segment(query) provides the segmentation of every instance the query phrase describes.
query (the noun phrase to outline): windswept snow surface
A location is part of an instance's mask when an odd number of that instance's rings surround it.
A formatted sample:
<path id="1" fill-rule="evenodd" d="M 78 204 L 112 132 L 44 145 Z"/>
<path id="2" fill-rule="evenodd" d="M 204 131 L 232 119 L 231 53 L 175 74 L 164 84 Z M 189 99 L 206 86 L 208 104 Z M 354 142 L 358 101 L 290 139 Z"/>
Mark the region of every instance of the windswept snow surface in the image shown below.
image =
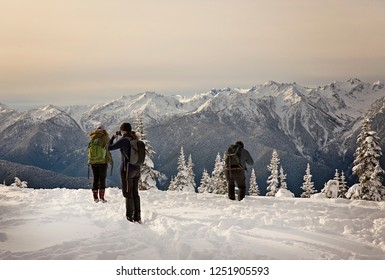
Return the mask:
<path id="1" fill-rule="evenodd" d="M 156 190 L 144 191 L 140 193 L 142 206 L 143 225 L 131 223 L 125 219 L 125 209 L 124 200 L 118 188 L 110 188 L 106 190 L 107 203 L 93 203 L 91 190 L 45 189 L 25 189 L 0 185 L 0 259 L 11 260 L 15 259 L 34 260 L 40 259 L 73 260 L 120 260 L 124 259 L 147 260 L 202 260 L 206 259 L 227 260 L 265 259 L 274 260 L 370 259 L 385 260 L 385 202 L 356 201 L 340 199 L 314 199 L 278 197 L 247 197 L 241 202 L 228 200 L 225 196 L 182 192 L 164 192 Z"/>

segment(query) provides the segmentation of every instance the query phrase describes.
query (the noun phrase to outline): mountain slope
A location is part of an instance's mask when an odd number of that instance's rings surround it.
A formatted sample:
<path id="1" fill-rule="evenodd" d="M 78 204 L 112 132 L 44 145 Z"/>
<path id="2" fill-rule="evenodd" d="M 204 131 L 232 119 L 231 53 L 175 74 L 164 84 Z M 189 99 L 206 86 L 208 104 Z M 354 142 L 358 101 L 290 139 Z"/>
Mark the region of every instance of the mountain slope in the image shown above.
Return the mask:
<path id="1" fill-rule="evenodd" d="M 216 89 L 190 97 L 174 96 L 165 96 L 152 92 L 142 93 L 131 96 L 125 96 L 107 103 L 87 106 L 76 106 L 60 109 L 50 106 L 22 113 L 1 106 L 0 114 L 5 124 L 0 124 L 0 139 L 4 144 L 0 149 L 0 158 L 44 168 L 74 176 L 84 176 L 86 169 L 85 149 L 88 141 L 87 134 L 98 125 L 103 124 L 111 134 L 117 130 L 122 122 L 130 122 L 134 125 L 137 114 L 142 114 L 148 138 L 156 152 L 154 160 L 155 168 L 170 177 L 176 174 L 177 159 L 182 145 L 186 155 L 192 155 L 195 166 L 196 180 L 198 185 L 204 167 L 212 171 L 215 157 L 218 153 L 222 154 L 228 145 L 238 140 L 242 140 L 256 162 L 254 166 L 257 174 L 257 179 L 263 193 L 268 175 L 266 167 L 270 160 L 273 148 L 277 150 L 283 166 L 288 175 L 289 188 L 298 195 L 307 163 L 311 164 L 313 178 L 318 189 L 322 188 L 325 181 L 332 179 L 337 168 L 350 176 L 351 165 L 356 147 L 355 141 L 362 119 L 367 115 L 373 118 L 376 131 L 383 137 L 383 106 L 385 95 L 385 87 L 381 82 L 365 83 L 357 79 L 351 79 L 345 82 L 334 82 L 326 86 L 315 88 L 304 87 L 295 83 L 291 84 L 270 82 L 247 89 L 232 88 Z M 114 182 L 119 183 L 119 177 L 115 174 Z M 385 144 L 382 140 L 381 147 L 385 151 Z M 350 183 L 355 178 L 349 176 Z"/>
<path id="2" fill-rule="evenodd" d="M 61 110 L 53 106 L 49 106 L 32 110 L 19 114 L 7 116 L 6 125 L 2 124 L 2 128 L 0 136 L 0 140 L 2 144 L 0 147 L 0 158 L 11 161 L 28 165 L 32 165 L 37 167 L 75 176 L 80 175 L 79 169 L 85 169 L 82 171 L 85 175 L 86 161 L 84 159 L 87 142 L 87 137 L 76 122 L 67 114 Z"/>
<path id="3" fill-rule="evenodd" d="M 8 161 L 0 160 L 0 178 L 2 179 L 1 183 L 5 182 L 8 185 L 13 184 L 15 176 L 20 178 L 28 183 L 28 187 L 37 188 L 51 188 L 52 186 L 62 188 L 76 189 L 79 188 L 88 188 L 88 181 L 86 177 L 72 177 L 51 171 L 31 166 L 19 164 Z"/>

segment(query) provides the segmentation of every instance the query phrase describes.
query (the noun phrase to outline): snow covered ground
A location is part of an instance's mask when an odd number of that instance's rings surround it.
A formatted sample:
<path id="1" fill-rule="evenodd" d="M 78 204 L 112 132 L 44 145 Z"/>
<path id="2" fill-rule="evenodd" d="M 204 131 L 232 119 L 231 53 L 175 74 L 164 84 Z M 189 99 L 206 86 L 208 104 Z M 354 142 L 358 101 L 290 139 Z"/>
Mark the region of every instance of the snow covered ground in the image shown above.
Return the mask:
<path id="1" fill-rule="evenodd" d="M 107 203 L 93 203 L 91 190 L 51 189 L 53 190 L 20 188 L 0 185 L 0 259 L 7 260 L 52 260 L 207 260 L 344 260 L 348 259 L 373 260 L 385 260 L 385 202 L 356 201 L 340 199 L 321 199 L 254 197 L 247 196 L 244 201 L 230 201 L 225 196 L 182 192 L 164 192 L 156 190 L 141 192 L 143 225 L 128 223 L 124 216 L 125 208 L 124 201 L 119 188 L 109 188 L 106 192 Z"/>

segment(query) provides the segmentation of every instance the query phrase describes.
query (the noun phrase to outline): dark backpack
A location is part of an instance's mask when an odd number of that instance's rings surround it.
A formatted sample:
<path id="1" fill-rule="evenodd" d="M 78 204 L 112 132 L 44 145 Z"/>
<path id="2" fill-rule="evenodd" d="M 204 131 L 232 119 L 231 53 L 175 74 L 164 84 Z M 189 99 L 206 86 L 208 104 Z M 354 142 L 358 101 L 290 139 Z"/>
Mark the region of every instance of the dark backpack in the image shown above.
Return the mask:
<path id="1" fill-rule="evenodd" d="M 226 168 L 243 168 L 240 159 L 241 151 L 241 147 L 238 145 L 233 144 L 232 146 L 231 144 L 225 152 L 225 159 Z"/>
<path id="2" fill-rule="evenodd" d="M 130 141 L 131 150 L 130 154 L 131 152 L 129 163 L 135 165 L 141 165 L 144 163 L 145 159 L 145 155 L 146 151 L 144 142 L 140 140 L 132 139 Z"/>

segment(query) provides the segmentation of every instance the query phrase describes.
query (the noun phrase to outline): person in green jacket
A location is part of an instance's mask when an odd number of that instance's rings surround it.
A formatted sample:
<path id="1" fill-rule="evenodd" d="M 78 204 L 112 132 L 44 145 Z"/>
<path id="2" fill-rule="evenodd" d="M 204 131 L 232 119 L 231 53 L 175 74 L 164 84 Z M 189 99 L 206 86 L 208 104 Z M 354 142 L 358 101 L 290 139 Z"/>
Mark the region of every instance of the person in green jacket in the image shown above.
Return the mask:
<path id="1" fill-rule="evenodd" d="M 93 181 L 92 190 L 94 201 L 97 202 L 101 201 L 104 202 L 108 202 L 105 198 L 106 179 L 107 173 L 107 168 L 108 164 L 112 164 L 112 158 L 111 154 L 107 149 L 110 138 L 107 132 L 102 125 L 95 130 L 89 134 L 90 140 L 88 147 L 88 154 L 89 164 L 91 165 L 93 176 Z"/>

